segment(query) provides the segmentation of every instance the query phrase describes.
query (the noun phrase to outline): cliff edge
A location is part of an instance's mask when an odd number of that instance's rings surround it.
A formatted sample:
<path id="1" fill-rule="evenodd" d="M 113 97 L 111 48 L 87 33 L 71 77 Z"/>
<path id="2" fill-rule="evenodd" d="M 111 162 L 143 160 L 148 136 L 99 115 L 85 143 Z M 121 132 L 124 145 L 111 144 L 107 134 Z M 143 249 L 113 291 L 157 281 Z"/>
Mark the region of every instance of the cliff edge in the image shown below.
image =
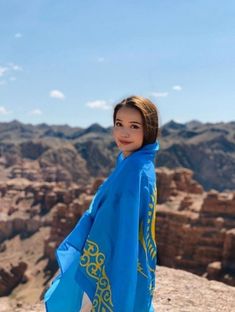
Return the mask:
<path id="1" fill-rule="evenodd" d="M 219 312 L 230 312 L 234 311 L 235 301 L 235 288 L 226 284 L 212 280 L 210 281 L 205 278 L 196 275 L 185 271 L 161 266 L 158 266 L 156 270 L 156 286 L 154 296 L 154 306 L 156 312 Z M 0 300 L 0 312 L 45 312 L 43 302 L 32 305 L 26 304 L 20 301 L 16 302 L 8 297 L 2 297 Z"/>

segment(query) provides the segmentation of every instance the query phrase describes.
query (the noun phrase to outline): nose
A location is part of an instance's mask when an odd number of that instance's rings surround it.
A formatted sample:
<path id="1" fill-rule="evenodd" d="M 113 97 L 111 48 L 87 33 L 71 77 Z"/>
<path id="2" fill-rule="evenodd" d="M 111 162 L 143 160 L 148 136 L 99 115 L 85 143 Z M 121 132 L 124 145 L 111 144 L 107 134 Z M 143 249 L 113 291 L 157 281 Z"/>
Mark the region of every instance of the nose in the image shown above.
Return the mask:
<path id="1" fill-rule="evenodd" d="M 124 128 L 123 126 L 120 130 L 122 131 L 120 131 L 121 133 L 121 137 L 125 138 L 123 137 L 129 137 L 130 135 L 129 130 Z"/>

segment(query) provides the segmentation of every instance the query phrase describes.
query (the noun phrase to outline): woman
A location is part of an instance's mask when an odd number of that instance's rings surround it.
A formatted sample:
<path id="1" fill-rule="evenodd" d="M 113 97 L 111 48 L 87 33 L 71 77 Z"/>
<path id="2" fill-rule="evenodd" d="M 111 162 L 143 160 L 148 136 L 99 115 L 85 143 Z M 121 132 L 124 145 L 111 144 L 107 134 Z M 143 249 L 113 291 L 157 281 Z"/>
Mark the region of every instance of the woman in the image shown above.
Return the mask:
<path id="1" fill-rule="evenodd" d="M 113 116 L 113 136 L 120 151 L 117 158 L 115 169 L 98 189 L 89 207 L 70 234 L 65 238 L 56 251 L 56 255 L 60 269 L 60 273 L 53 281 L 44 298 L 47 312 L 99 312 L 103 311 L 126 312 L 153 312 L 152 298 L 155 285 L 155 271 L 157 260 L 157 250 L 155 239 L 156 198 L 157 193 L 156 184 L 156 176 L 154 162 L 155 155 L 159 148 L 159 144 L 157 140 L 158 132 L 158 115 L 156 107 L 151 101 L 139 96 L 133 96 L 125 99 L 115 106 Z"/>

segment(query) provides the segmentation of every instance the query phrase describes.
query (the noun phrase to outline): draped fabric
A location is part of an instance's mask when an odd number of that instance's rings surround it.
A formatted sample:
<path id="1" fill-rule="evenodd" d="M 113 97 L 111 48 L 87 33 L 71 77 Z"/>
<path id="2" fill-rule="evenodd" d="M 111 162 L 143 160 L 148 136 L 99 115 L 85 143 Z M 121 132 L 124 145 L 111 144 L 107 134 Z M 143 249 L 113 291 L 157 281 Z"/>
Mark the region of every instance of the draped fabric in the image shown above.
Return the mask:
<path id="1" fill-rule="evenodd" d="M 157 262 L 157 247 L 155 241 L 156 199 L 157 195 L 155 165 L 155 155 L 159 148 L 159 141 L 145 145 L 125 158 L 121 151 L 116 160 L 116 166 L 109 176 L 98 189 L 89 207 L 66 238 L 60 244 L 55 253 L 60 272 L 54 279 L 44 296 L 45 307 L 47 312 L 77 312 L 81 311 L 83 294 L 87 294 L 92 304 L 92 312 L 154 312 L 152 303 L 153 293 L 155 286 L 155 270 Z"/>

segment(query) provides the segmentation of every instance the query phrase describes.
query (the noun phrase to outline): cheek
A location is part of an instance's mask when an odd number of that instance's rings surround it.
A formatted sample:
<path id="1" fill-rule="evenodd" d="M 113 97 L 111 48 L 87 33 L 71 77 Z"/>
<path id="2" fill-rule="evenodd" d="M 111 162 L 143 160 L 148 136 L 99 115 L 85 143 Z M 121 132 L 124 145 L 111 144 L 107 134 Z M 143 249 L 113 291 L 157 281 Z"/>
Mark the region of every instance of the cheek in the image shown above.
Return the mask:
<path id="1" fill-rule="evenodd" d="M 118 129 L 116 128 L 114 128 L 112 132 L 113 137 L 115 138 L 116 137 L 118 133 Z"/>
<path id="2" fill-rule="evenodd" d="M 144 137 L 144 132 L 142 131 L 141 130 L 138 134 L 139 139 L 142 139 L 143 141 Z"/>

